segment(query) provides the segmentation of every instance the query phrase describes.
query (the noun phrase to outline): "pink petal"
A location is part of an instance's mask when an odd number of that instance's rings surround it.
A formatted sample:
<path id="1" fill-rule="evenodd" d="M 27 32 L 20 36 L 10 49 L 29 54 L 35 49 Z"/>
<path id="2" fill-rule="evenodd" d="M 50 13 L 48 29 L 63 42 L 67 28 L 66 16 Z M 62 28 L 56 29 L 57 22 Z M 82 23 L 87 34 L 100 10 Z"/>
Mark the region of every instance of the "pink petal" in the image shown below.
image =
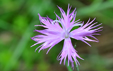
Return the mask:
<path id="1" fill-rule="evenodd" d="M 69 61 L 72 65 L 73 68 L 74 66 L 73 67 L 74 63 L 75 60 L 76 64 L 80 64 L 79 63 L 77 59 L 77 57 L 83 60 L 77 53 L 75 49 L 74 50 L 73 46 L 71 42 L 71 39 L 70 38 L 66 38 L 64 41 L 63 49 L 62 50 L 60 56 L 58 56 L 59 59 L 57 60 L 60 60 L 60 65 L 62 62 L 64 58 L 64 65 L 65 63 L 66 58 L 68 58 L 68 64 L 69 66 Z M 74 60 L 73 61 L 73 59 L 74 59 Z"/>

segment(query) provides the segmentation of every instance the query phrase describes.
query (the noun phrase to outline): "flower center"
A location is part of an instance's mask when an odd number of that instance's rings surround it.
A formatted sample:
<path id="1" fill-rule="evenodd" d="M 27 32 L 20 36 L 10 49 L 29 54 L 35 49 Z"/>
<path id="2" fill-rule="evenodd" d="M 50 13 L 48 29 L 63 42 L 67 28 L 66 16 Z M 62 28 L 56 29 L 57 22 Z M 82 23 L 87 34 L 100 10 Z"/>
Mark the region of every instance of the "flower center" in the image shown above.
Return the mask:
<path id="1" fill-rule="evenodd" d="M 65 32 L 65 36 L 64 34 L 65 38 L 69 38 L 69 33 L 67 32 Z"/>
<path id="2" fill-rule="evenodd" d="M 71 29 L 75 26 L 82 26 L 84 24 L 74 23 L 74 25 L 73 25 L 68 28 L 66 28 L 62 22 L 58 20 L 55 20 L 52 22 L 53 26 L 55 22 L 60 23 L 64 30 L 63 37 L 68 38 L 71 36 L 69 35 L 70 29 Z"/>

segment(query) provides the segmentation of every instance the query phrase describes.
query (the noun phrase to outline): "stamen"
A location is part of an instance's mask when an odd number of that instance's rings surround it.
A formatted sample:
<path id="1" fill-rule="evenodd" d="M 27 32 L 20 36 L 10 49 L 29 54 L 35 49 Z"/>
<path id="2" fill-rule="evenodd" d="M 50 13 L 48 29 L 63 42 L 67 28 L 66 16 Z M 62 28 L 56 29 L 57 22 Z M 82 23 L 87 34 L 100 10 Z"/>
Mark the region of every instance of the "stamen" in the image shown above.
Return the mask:
<path id="1" fill-rule="evenodd" d="M 65 31 L 65 38 L 68 38 L 69 36 L 67 31 L 64 25 L 61 21 L 57 20 L 55 20 L 51 23 L 54 24 L 56 22 L 62 23 L 61 24 L 62 26 Z"/>
<path id="2" fill-rule="evenodd" d="M 69 36 L 68 32 L 65 33 L 65 38 L 68 38 Z"/>
<path id="3" fill-rule="evenodd" d="M 72 18 L 76 15 L 72 14 L 71 17 Z"/>
<path id="4" fill-rule="evenodd" d="M 60 21 L 59 20 L 55 20 L 52 22 L 52 26 L 55 22 L 57 22 L 61 23 L 62 26 L 65 30 L 65 28 L 64 24 Z"/>
<path id="5" fill-rule="evenodd" d="M 71 26 L 70 26 L 67 31 L 69 32 L 72 27 L 77 26 L 82 26 L 84 24 L 75 24 Z"/>

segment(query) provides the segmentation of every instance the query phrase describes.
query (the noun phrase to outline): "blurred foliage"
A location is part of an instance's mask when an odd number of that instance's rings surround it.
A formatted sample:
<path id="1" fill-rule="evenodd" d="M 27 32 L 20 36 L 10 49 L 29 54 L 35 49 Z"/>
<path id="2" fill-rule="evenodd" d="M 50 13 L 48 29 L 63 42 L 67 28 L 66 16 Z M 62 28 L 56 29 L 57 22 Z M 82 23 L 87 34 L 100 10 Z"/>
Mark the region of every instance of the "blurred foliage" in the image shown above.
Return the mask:
<path id="1" fill-rule="evenodd" d="M 34 25 L 39 24 L 40 24 L 40 22 L 37 14 L 39 13 L 42 16 L 48 16 L 53 19 L 56 19 L 54 12 L 58 14 L 60 17 L 60 12 L 58 8 L 57 9 L 57 5 L 61 7 L 66 11 L 68 4 L 72 5 L 72 11 L 76 6 L 77 10 L 77 19 L 75 20 L 81 19 L 81 21 L 83 20 L 87 21 L 89 17 L 93 19 L 94 18 L 96 17 L 98 19 L 96 19 L 99 23 L 101 22 L 104 24 L 113 28 L 113 0 L 0 0 L 0 71 L 50 71 L 52 67 L 52 66 L 59 65 L 60 65 L 58 61 L 56 60 L 57 56 L 60 52 L 62 48 L 63 44 L 63 42 L 61 42 L 51 49 L 51 50 L 47 56 L 46 53 L 47 50 L 41 51 L 39 54 L 38 51 L 34 52 L 36 47 L 40 46 L 38 45 L 37 45 L 31 48 L 29 47 L 35 43 L 34 41 L 29 38 L 33 36 L 38 34 L 32 31 L 35 29 L 39 29 L 39 27 L 34 27 Z M 82 53 L 80 55 L 86 60 L 82 61 L 78 59 L 83 65 L 88 62 L 91 63 L 90 68 L 85 65 L 86 68 L 82 67 L 82 65 L 79 67 L 85 69 L 88 71 L 90 71 L 90 69 L 96 71 L 109 71 L 104 67 L 106 67 L 106 63 L 99 54 L 93 55 L 94 53 L 89 54 L 91 55 L 86 55 Z"/>

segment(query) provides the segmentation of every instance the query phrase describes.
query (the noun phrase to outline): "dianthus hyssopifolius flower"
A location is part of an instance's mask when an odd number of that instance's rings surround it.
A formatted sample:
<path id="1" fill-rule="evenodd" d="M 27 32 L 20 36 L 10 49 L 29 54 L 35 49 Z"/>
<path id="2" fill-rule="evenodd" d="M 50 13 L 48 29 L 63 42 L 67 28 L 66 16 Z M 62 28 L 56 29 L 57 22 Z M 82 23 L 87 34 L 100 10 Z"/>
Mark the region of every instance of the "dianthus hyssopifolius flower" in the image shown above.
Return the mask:
<path id="1" fill-rule="evenodd" d="M 64 44 L 62 50 L 57 58 L 59 61 L 60 59 L 60 65 L 64 59 L 64 66 L 65 64 L 66 59 L 68 60 L 68 64 L 69 66 L 70 61 L 73 68 L 74 66 L 74 62 L 75 62 L 77 66 L 79 64 L 80 65 L 77 59 L 77 57 L 83 60 L 77 53 L 77 52 L 74 48 L 71 41 L 71 38 L 73 38 L 77 40 L 83 41 L 84 42 L 90 46 L 91 46 L 90 44 L 85 41 L 99 42 L 97 41 L 99 40 L 92 35 L 100 35 L 96 32 L 102 31 L 101 30 L 102 27 L 98 27 L 102 24 L 94 25 L 98 22 L 94 23 L 92 22 L 96 19 L 93 19 L 91 22 L 90 19 L 88 21 L 85 25 L 84 22 L 79 22 L 79 20 L 75 21 L 76 15 L 76 11 L 75 13 L 76 8 L 75 10 L 70 13 L 71 6 L 70 8 L 68 4 L 68 6 L 67 13 L 65 13 L 63 9 L 59 7 L 57 8 L 59 8 L 61 13 L 61 17 L 59 17 L 55 12 L 57 19 L 55 20 L 53 20 L 48 17 L 41 17 L 39 13 L 38 16 L 39 14 L 39 20 L 44 24 L 40 25 L 34 25 L 37 26 L 41 26 L 47 29 L 41 30 L 34 30 L 37 32 L 42 33 L 39 35 L 37 35 L 31 38 L 33 40 L 37 42 L 33 45 L 31 47 L 41 43 L 43 44 L 38 47 L 37 47 L 35 51 L 40 47 L 39 52 L 43 49 L 49 48 L 47 52 L 48 53 L 52 47 L 59 43 L 60 41 L 64 40 Z M 72 28 L 76 26 L 78 26 L 80 27 L 76 29 L 71 31 Z M 90 37 L 94 39 L 95 40 L 93 40 L 87 37 Z"/>

